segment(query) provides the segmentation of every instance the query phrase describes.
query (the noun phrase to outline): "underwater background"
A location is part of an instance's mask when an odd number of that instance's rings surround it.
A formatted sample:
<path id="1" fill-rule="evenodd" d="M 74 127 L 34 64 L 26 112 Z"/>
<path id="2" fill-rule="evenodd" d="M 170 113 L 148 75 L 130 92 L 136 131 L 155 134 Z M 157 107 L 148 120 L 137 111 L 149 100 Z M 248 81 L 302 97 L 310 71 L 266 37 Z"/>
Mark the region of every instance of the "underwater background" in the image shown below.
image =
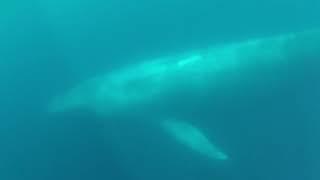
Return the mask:
<path id="1" fill-rule="evenodd" d="M 113 132 L 101 133 L 101 120 L 94 115 L 83 111 L 58 117 L 47 114 L 47 105 L 51 98 L 84 79 L 103 72 L 150 57 L 159 56 L 215 44 L 281 33 L 320 27 L 320 0 L 274 0 L 264 1 L 246 0 L 242 1 L 230 0 L 183 0 L 162 0 L 156 1 L 138 0 L 134 1 L 114 0 L 48 0 L 40 1 L 36 0 L 24 1 L 12 0 L 0 2 L 0 156 L 0 180 L 12 180 L 75 179 L 79 180 L 96 179 L 140 180 L 159 179 L 207 180 L 211 179 L 228 180 L 268 180 L 272 179 L 309 180 L 320 180 L 320 126 L 319 97 L 307 97 L 297 105 L 287 101 L 280 103 L 275 102 L 281 97 L 273 97 L 270 103 L 279 105 L 266 115 L 259 111 L 245 112 L 250 114 L 251 119 L 241 119 L 241 112 L 233 117 L 235 124 L 219 124 L 218 139 L 233 157 L 232 162 L 224 164 L 214 164 L 175 147 L 169 148 L 173 143 L 168 141 L 152 127 L 131 128 L 135 124 L 129 123 L 120 129 L 115 128 Z M 113 141 L 117 138 L 121 140 L 117 145 Z M 108 138 L 107 133 L 115 135 Z"/>

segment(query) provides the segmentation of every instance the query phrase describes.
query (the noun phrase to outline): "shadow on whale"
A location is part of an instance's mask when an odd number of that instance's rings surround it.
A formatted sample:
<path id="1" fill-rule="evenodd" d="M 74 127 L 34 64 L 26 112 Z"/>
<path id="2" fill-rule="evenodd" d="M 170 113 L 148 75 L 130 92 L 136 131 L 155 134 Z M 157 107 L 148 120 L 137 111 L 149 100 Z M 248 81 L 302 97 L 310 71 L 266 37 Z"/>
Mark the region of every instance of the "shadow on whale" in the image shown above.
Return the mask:
<path id="1" fill-rule="evenodd" d="M 225 109 L 229 108 L 234 104 L 245 104 L 250 103 L 259 106 L 258 101 L 248 102 L 249 97 L 255 99 L 266 98 L 287 86 L 289 82 L 295 81 L 311 69 L 315 72 L 320 69 L 320 31 L 316 30 L 284 34 L 271 37 L 254 38 L 241 42 L 230 43 L 161 58 L 147 60 L 141 63 L 133 64 L 111 72 L 81 82 L 64 94 L 56 96 L 49 105 L 49 111 L 53 113 L 60 113 L 80 109 L 92 111 L 107 121 L 129 121 L 136 120 L 155 123 L 177 142 L 186 147 L 213 160 L 226 161 L 232 157 L 200 128 L 196 124 L 197 120 L 204 118 L 204 114 L 214 120 L 216 108 Z"/>

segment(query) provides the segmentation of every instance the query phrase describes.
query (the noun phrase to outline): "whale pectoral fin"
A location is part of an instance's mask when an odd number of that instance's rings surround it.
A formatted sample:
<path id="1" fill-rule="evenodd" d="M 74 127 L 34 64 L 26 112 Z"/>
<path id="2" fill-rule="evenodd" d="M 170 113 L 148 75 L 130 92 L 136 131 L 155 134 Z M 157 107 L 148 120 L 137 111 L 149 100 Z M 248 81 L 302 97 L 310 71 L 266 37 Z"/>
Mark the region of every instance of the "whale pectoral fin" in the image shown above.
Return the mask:
<path id="1" fill-rule="evenodd" d="M 167 133 L 180 143 L 190 148 L 194 151 L 207 156 L 208 157 L 217 160 L 227 160 L 228 158 L 227 154 L 226 154 L 217 147 L 214 143 L 210 142 L 210 141 L 202 131 L 193 125 L 184 121 L 179 121 L 174 119 L 174 120 L 171 119 L 169 120 L 162 121 L 162 126 Z"/>

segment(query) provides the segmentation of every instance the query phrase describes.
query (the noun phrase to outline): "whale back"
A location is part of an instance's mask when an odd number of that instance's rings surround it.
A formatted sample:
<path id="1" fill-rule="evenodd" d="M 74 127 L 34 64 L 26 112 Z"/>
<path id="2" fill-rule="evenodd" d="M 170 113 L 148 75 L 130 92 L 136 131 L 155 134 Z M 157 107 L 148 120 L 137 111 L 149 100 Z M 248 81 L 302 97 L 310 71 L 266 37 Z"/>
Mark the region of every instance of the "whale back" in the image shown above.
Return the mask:
<path id="1" fill-rule="evenodd" d="M 79 84 L 65 94 L 57 97 L 50 106 L 50 111 L 57 112 L 62 112 L 82 108 L 88 109 L 108 117 L 125 116 L 136 116 L 148 113 L 152 114 L 173 113 L 182 113 L 187 109 L 194 109 L 202 105 L 219 104 L 231 104 L 222 102 L 233 101 L 246 101 L 246 97 L 256 95 L 257 97 L 266 92 L 271 93 L 282 88 L 292 81 L 298 81 L 297 77 L 306 74 L 306 69 L 314 68 L 319 71 L 319 63 L 315 62 L 320 58 L 320 31 L 315 30 L 297 33 L 291 33 L 273 37 L 252 39 L 242 42 L 218 46 L 201 50 L 197 50 L 184 54 L 149 60 L 136 64 L 131 65 L 114 72 L 108 72 Z"/>

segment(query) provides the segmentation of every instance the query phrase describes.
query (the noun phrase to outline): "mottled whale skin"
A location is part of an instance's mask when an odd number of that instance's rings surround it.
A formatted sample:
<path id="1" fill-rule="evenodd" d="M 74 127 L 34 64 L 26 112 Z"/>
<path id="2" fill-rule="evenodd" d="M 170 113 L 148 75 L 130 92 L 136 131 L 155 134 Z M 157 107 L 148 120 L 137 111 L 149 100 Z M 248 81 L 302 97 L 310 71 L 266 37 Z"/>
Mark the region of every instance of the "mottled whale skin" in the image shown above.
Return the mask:
<path id="1" fill-rule="evenodd" d="M 161 58 L 148 60 L 119 69 L 84 81 L 62 95 L 55 98 L 48 109 L 52 112 L 64 112 L 79 109 L 85 109 L 96 113 L 107 121 L 127 121 L 138 120 L 158 122 L 160 127 L 164 129 L 173 139 L 198 153 L 215 160 L 229 160 L 229 155 L 193 123 L 202 118 L 203 114 L 215 117 L 212 108 L 225 106 L 228 104 L 245 102 L 248 96 L 259 98 L 284 87 L 287 81 L 292 81 L 308 67 L 319 69 L 320 51 L 320 30 L 311 30 L 302 32 L 290 33 L 268 37 L 249 39 L 245 41 L 230 43 L 204 49 L 187 52 L 183 54 L 173 55 Z"/>

